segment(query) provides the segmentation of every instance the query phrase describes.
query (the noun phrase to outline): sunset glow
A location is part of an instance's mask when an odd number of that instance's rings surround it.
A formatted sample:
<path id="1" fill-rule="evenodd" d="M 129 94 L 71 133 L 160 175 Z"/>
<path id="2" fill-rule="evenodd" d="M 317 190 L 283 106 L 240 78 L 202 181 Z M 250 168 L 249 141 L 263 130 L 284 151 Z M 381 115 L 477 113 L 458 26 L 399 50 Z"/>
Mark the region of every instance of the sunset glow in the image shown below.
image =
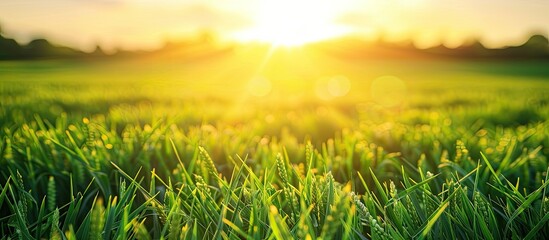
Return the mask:
<path id="1" fill-rule="evenodd" d="M 472 40 L 480 40 L 485 46 L 494 48 L 521 44 L 533 33 L 548 35 L 549 7 L 547 1 L 535 0 L 524 3 L 518 0 L 454 1 L 420 0 L 304 0 L 300 1 L 280 0 L 244 0 L 210 1 L 190 0 L 186 1 L 164 0 L 159 1 L 147 0 L 132 1 L 122 0 L 82 1 L 56 0 L 44 1 L 30 0 L 0 1 L 0 25 L 2 34 L 24 43 L 36 38 L 46 38 L 57 44 L 92 51 L 99 45 L 106 50 L 126 49 L 131 50 L 143 49 L 148 50 L 160 48 L 167 42 L 190 37 L 204 31 L 212 32 L 222 40 L 242 42 L 262 42 L 277 45 L 294 46 L 334 37 L 351 35 L 373 40 L 382 39 L 394 42 L 413 42 L 418 48 L 426 48 L 443 44 L 449 47 L 456 47 Z"/>
<path id="2" fill-rule="evenodd" d="M 234 36 L 237 40 L 246 41 L 257 41 L 270 43 L 275 45 L 294 46 L 342 35 L 348 33 L 348 28 L 335 24 L 334 21 L 339 14 L 335 7 L 325 1 L 311 1 L 313 0 L 297 1 L 283 0 L 281 1 L 263 1 L 259 4 L 253 20 L 254 24 L 251 28 L 238 32 Z"/>
<path id="3" fill-rule="evenodd" d="M 378 239 L 548 239 L 549 233 L 549 37 L 549 0 L 221 0 L 0 0 L 0 227 L 1 239 L 217 239 Z"/>

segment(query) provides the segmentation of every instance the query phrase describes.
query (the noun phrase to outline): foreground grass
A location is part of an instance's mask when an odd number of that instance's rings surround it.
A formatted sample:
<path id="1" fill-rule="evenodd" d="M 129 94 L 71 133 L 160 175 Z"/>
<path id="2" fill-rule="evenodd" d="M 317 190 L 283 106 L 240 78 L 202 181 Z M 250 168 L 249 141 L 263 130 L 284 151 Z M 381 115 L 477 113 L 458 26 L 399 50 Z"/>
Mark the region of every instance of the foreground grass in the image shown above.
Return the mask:
<path id="1" fill-rule="evenodd" d="M 298 144 L 295 149 L 300 157 L 290 158 L 286 149 L 275 141 L 260 140 L 245 145 L 252 148 L 248 157 L 233 156 L 226 159 L 211 158 L 208 150 L 228 140 L 217 134 L 215 129 L 207 129 L 213 135 L 202 137 L 203 148 L 191 140 L 199 137 L 190 133 L 184 134 L 175 126 L 160 122 L 151 126 L 128 126 L 120 135 L 109 130 L 103 123 L 86 120 L 73 124 L 61 118 L 55 123 L 44 122 L 38 117 L 32 123 L 7 134 L 2 145 L 3 182 L 0 201 L 2 205 L 2 235 L 17 238 L 120 239 L 133 238 L 201 239 L 224 238 L 301 238 L 345 239 L 474 238 L 494 239 L 509 238 L 537 238 L 548 234 L 549 200 L 546 195 L 548 162 L 539 147 L 547 140 L 547 128 L 542 122 L 519 130 L 504 129 L 496 142 L 478 137 L 483 131 L 467 132 L 454 144 L 448 139 L 434 138 L 433 133 L 412 129 L 404 129 L 403 139 L 419 134 L 424 140 L 413 147 L 421 150 L 423 144 L 432 148 L 417 159 L 406 159 L 399 153 L 389 153 L 383 147 L 367 142 L 358 134 L 347 134 L 325 143 L 321 149 L 316 149 L 310 144 Z M 483 151 L 488 152 L 489 146 L 497 145 L 491 153 L 481 156 L 480 160 L 472 159 L 464 141 L 475 146 L 486 140 Z M 455 145 L 455 149 L 444 149 L 444 145 Z"/>
<path id="2" fill-rule="evenodd" d="M 353 90 L 344 98 L 327 101 L 317 99 L 309 91 L 292 99 L 292 85 L 264 98 L 249 98 L 236 95 L 234 89 L 227 92 L 210 92 L 213 82 L 176 85 L 154 85 L 152 80 L 141 79 L 143 87 L 128 93 L 128 80 L 139 76 L 121 77 L 114 72 L 95 73 L 94 69 L 71 68 L 67 70 L 35 73 L 25 71 L 5 73 L 2 83 L 0 161 L 0 234 L 1 238 L 40 239 L 309 239 L 538 239 L 549 235 L 549 198 L 547 193 L 549 129 L 548 125 L 547 84 L 543 81 L 524 77 L 510 78 L 488 75 L 445 71 L 429 73 L 413 70 L 405 73 L 417 80 L 408 82 L 409 92 L 402 105 L 389 107 L 363 96 L 370 81 L 352 81 Z M 358 69 L 342 69 L 350 78 L 370 78 Z M 83 75 L 82 82 L 66 79 Z M 106 78 L 99 84 L 86 80 Z M 116 81 L 104 86 L 110 75 Z M 447 77 L 444 85 L 437 85 L 442 77 Z M 198 69 L 192 76 L 203 76 Z"/>

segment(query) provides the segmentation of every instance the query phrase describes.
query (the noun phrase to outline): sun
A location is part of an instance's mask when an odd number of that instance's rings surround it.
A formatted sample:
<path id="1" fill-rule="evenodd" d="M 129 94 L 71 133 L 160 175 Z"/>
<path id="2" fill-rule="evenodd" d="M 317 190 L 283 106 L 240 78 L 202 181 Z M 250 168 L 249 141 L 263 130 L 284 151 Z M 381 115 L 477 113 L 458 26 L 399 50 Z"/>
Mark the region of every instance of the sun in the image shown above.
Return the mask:
<path id="1" fill-rule="evenodd" d="M 274 45 L 291 46 L 295 46 L 317 41 L 345 34 L 347 31 L 345 27 L 336 24 L 334 20 L 337 16 L 337 8 L 333 6 L 334 4 L 328 1 L 316 0 L 303 0 L 299 1 L 285 0 L 276 0 L 274 1 L 260 1 L 257 8 L 254 19 L 254 25 L 250 28 L 236 34 L 236 39 L 243 41 L 257 41 L 270 43 Z"/>

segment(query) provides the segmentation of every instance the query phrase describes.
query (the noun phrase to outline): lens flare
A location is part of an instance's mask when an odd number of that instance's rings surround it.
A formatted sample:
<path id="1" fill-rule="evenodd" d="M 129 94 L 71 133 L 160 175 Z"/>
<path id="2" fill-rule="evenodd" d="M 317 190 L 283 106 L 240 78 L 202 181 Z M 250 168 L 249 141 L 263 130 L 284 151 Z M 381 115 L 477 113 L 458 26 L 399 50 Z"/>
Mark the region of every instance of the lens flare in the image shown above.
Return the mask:
<path id="1" fill-rule="evenodd" d="M 320 98 L 324 100 L 329 100 L 337 97 L 341 97 L 346 96 L 349 92 L 351 88 L 350 82 L 348 78 L 344 76 L 335 76 L 331 77 L 323 78 L 317 80 L 315 88 L 316 95 Z"/>

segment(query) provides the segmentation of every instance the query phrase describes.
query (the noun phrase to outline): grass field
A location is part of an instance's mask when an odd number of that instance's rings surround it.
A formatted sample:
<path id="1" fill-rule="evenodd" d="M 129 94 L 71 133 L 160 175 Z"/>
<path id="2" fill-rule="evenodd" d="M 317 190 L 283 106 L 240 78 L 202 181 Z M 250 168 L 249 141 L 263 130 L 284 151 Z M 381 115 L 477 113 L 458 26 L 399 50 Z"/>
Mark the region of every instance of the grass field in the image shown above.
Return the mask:
<path id="1" fill-rule="evenodd" d="M 227 53 L 190 58 L 151 56 L 133 60 L 0 62 L 0 236 L 4 239 L 181 239 L 539 239 L 549 236 L 549 197 L 547 192 L 549 144 L 549 70 L 547 61 L 470 61 L 423 59 L 396 60 L 364 58 L 353 60 L 331 57 L 309 49 L 282 49 L 275 52 L 260 47 L 235 49 Z"/>

